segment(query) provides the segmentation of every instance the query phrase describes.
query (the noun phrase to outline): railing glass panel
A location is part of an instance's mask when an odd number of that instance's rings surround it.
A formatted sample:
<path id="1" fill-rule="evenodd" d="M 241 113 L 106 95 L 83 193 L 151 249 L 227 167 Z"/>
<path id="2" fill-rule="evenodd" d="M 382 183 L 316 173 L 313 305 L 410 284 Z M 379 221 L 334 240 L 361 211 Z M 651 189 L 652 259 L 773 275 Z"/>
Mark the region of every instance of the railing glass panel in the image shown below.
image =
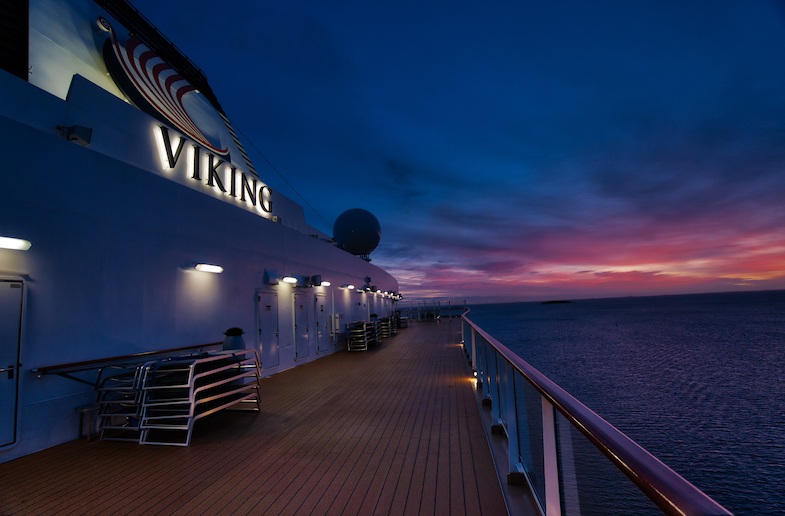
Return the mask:
<path id="1" fill-rule="evenodd" d="M 543 446 L 543 426 L 541 396 L 520 374 L 516 374 L 516 391 L 519 395 L 517 399 L 518 414 L 518 434 L 520 462 L 527 476 L 530 486 L 538 500 L 545 501 L 545 479 Z"/>
<path id="2" fill-rule="evenodd" d="M 663 514 L 650 499 L 606 457 L 574 426 L 562 414 L 557 414 L 557 427 L 559 448 L 560 486 L 563 510 L 562 514 L 567 515 L 594 514 L 633 514 L 641 516 Z"/>

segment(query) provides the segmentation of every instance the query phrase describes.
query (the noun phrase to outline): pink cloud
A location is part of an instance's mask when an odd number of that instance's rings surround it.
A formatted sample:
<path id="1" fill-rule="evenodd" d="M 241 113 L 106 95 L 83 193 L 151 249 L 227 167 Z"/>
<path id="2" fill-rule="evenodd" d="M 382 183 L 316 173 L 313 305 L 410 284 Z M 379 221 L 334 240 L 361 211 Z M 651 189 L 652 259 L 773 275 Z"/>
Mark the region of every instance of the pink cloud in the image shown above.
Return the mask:
<path id="1" fill-rule="evenodd" d="M 742 231 L 718 220 L 707 227 L 705 221 L 699 220 L 691 224 L 661 228 L 651 225 L 637 234 L 634 222 L 627 229 L 622 224 L 610 229 L 574 229 L 542 234 L 528 240 L 516 240 L 494 248 L 454 248 L 440 255 L 441 261 L 418 260 L 416 264 L 408 263 L 408 268 L 424 280 L 416 283 L 408 281 L 406 274 L 396 274 L 401 281 L 401 291 L 409 297 L 435 297 L 513 300 L 546 299 L 557 297 L 580 298 L 720 291 L 750 289 L 785 289 L 785 238 L 780 231 Z"/>

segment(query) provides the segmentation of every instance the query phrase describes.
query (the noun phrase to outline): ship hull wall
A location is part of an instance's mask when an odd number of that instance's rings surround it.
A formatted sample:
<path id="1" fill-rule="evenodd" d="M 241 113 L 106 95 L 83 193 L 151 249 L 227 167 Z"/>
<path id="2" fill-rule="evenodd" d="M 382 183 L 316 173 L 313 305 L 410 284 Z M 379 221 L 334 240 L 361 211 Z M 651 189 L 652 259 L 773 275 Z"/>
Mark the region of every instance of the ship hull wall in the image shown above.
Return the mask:
<path id="1" fill-rule="evenodd" d="M 266 357 L 274 347 L 275 363 L 262 364 L 267 376 L 343 349 L 343 329 L 346 323 L 392 312 L 393 302 L 383 295 L 344 290 L 339 285 L 362 285 L 368 277 L 380 291 L 398 291 L 397 281 L 378 267 L 338 249 L 323 238 L 271 220 L 165 177 L 161 172 L 138 165 L 140 150 L 113 156 L 100 147 L 123 144 L 108 137 L 110 116 L 54 97 L 5 72 L 0 72 L 4 99 L 0 105 L 0 136 L 4 155 L 1 173 L 5 194 L 0 206 L 0 235 L 29 239 L 33 246 L 27 251 L 0 249 L 0 277 L 23 281 L 25 296 L 22 321 L 16 443 L 0 450 L 0 462 L 76 438 L 79 433 L 78 407 L 95 402 L 95 391 L 88 385 L 55 375 L 39 375 L 32 372 L 41 367 L 221 341 L 227 328 L 243 327 L 246 345 L 257 349 Z M 93 127 L 96 148 L 66 140 L 56 126 L 78 123 Z M 295 287 L 275 280 L 285 274 L 303 277 L 318 275 L 332 283 L 331 287 Z M 270 322 L 261 314 L 268 299 L 276 299 L 275 332 L 262 326 Z M 218 264 L 225 270 L 220 275 L 194 271 L 195 263 Z M 76 374 L 89 381 L 95 378 L 95 369 Z M 131 108 L 117 101 L 119 114 Z M 96 101 L 96 111 L 107 107 Z M 263 342 L 275 335 L 276 342 Z"/>

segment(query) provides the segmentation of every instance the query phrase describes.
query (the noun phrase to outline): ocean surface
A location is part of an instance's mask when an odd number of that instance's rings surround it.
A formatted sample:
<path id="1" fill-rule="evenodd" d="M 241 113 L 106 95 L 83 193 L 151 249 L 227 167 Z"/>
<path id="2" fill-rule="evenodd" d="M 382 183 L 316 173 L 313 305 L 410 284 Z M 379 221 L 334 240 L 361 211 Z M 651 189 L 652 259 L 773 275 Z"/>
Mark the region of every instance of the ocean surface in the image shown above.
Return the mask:
<path id="1" fill-rule="evenodd" d="M 469 317 L 481 327 L 734 514 L 785 514 L 785 291 L 768 291 L 584 300 L 563 304 L 519 303 L 470 306 Z"/>

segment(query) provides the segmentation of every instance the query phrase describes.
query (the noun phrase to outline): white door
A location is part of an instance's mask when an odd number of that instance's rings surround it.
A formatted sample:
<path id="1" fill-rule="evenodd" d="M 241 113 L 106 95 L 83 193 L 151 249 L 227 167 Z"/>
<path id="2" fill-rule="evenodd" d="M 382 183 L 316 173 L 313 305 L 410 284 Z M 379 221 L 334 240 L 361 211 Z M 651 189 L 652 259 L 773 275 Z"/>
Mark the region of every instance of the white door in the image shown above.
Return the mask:
<path id="1" fill-rule="evenodd" d="M 317 353 L 327 351 L 330 347 L 330 313 L 327 307 L 326 297 L 323 293 L 319 293 L 314 296 L 314 307 L 316 332 Z"/>
<path id="2" fill-rule="evenodd" d="M 309 333 L 310 313 L 308 301 L 309 295 L 302 293 L 296 293 L 294 296 L 294 320 L 295 342 L 295 359 L 300 359 L 306 357 L 310 354 L 309 345 L 310 338 Z"/>
<path id="3" fill-rule="evenodd" d="M 0 280 L 0 447 L 12 444 L 16 441 L 16 434 L 18 411 L 18 396 L 20 347 L 23 283 L 15 280 Z"/>
<path id="4" fill-rule="evenodd" d="M 257 292 L 258 332 L 259 344 L 261 351 L 261 359 L 263 369 L 274 367 L 279 365 L 280 361 L 279 338 L 278 304 L 278 297 L 276 293 L 272 292 Z"/>

